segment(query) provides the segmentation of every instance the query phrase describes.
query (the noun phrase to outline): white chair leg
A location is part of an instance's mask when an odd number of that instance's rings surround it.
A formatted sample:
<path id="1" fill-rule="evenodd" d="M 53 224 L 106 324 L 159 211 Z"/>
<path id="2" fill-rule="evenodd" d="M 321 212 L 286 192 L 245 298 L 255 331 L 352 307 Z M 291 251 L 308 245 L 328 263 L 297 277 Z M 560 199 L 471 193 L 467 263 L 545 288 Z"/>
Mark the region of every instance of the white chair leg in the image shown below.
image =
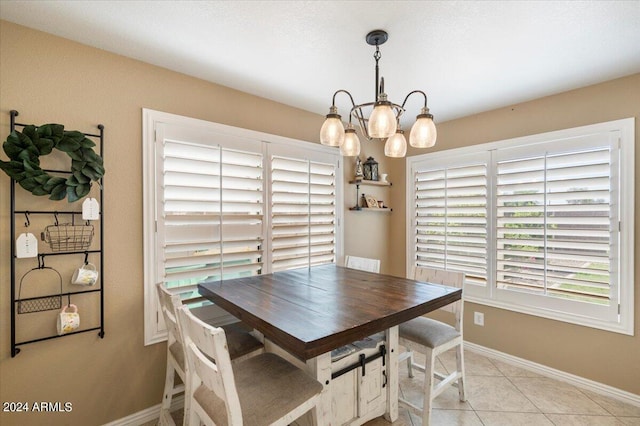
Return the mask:
<path id="1" fill-rule="evenodd" d="M 171 417 L 170 412 L 171 403 L 173 398 L 173 392 L 175 377 L 175 370 L 169 365 L 167 365 L 166 373 L 165 384 L 161 409 L 159 421 L 159 425 L 170 425 L 174 424 Z"/>
<path id="2" fill-rule="evenodd" d="M 426 354 L 425 367 L 424 387 L 422 421 L 422 426 L 428 426 L 430 423 L 430 419 L 432 408 L 432 400 L 431 396 L 433 388 L 435 365 L 435 357 L 432 351 L 428 351 Z"/>
<path id="3" fill-rule="evenodd" d="M 189 413 L 189 416 L 187 425 L 190 426 L 200 426 L 201 422 L 199 417 L 194 409 L 192 408 Z"/>
<path id="4" fill-rule="evenodd" d="M 411 378 L 415 377 L 414 376 L 413 371 L 413 362 L 414 358 L 413 351 L 410 351 L 407 360 L 408 377 Z"/>
<path id="5" fill-rule="evenodd" d="M 311 409 L 311 413 L 312 421 L 313 426 L 324 426 L 323 419 L 321 413 L 321 411 L 317 405 Z"/>
<path id="6" fill-rule="evenodd" d="M 460 377 L 458 379 L 458 386 L 459 400 L 462 402 L 466 401 L 464 386 L 465 377 L 464 360 L 464 356 L 463 345 L 461 344 L 457 346 L 456 355 L 457 370 L 460 374 Z"/>
<path id="7" fill-rule="evenodd" d="M 189 420 L 190 414 L 190 405 L 189 390 L 186 385 L 186 382 L 185 384 L 184 401 L 183 418 L 182 423 L 183 425 L 187 425 Z M 185 372 L 186 375 L 189 372 Z"/>

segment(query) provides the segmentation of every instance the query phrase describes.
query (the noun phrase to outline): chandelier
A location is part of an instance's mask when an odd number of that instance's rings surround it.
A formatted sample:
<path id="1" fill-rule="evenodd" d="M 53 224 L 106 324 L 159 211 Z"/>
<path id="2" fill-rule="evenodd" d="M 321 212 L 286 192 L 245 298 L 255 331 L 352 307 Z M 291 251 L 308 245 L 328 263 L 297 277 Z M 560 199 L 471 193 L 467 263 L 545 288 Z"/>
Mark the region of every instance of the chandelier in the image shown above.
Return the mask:
<path id="1" fill-rule="evenodd" d="M 384 152 L 387 157 L 402 157 L 406 155 L 407 145 L 405 136 L 399 122 L 401 116 L 405 111 L 404 107 L 409 97 L 417 93 L 424 96 L 424 104 L 412 127 L 409 138 L 410 145 L 417 148 L 426 148 L 434 146 L 437 135 L 435 124 L 427 106 L 427 96 L 423 91 L 415 90 L 408 94 L 401 105 L 388 101 L 387 95 L 384 91 L 384 78 L 379 77 L 379 68 L 378 63 L 381 57 L 379 46 L 387 42 L 388 34 L 383 30 L 374 30 L 367 34 L 366 41 L 369 45 L 375 46 L 376 50 L 373 56 L 375 60 L 375 101 L 356 105 L 352 96 L 348 91 L 342 89 L 335 92 L 333 96 L 332 104 L 320 131 L 320 140 L 323 145 L 340 147 L 341 155 L 346 156 L 356 156 L 360 154 L 360 141 L 352 124 L 352 117 L 357 121 L 361 132 L 368 140 L 379 139 L 386 139 Z M 337 93 L 344 93 L 348 95 L 352 105 L 346 130 L 335 105 L 335 101 Z M 365 112 L 370 109 L 371 112 L 367 119 Z"/>

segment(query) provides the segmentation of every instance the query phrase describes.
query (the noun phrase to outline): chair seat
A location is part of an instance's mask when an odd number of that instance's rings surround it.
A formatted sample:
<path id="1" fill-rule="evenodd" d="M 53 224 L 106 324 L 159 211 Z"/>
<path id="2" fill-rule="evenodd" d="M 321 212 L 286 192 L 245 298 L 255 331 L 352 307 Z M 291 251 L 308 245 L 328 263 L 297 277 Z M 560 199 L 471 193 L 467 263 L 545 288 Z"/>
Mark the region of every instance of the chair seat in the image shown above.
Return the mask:
<path id="1" fill-rule="evenodd" d="M 408 340 L 432 349 L 461 336 L 461 334 L 453 327 L 447 324 L 425 317 L 418 317 L 399 325 L 399 338 Z"/>
<path id="2" fill-rule="evenodd" d="M 225 332 L 229 352 L 231 360 L 241 357 L 262 348 L 263 344 L 259 340 L 249 333 L 253 329 L 241 322 L 234 323 L 222 326 Z"/>
<path id="3" fill-rule="evenodd" d="M 234 323 L 222 326 L 225 332 L 230 358 L 232 360 L 248 354 L 263 347 L 263 345 L 259 340 L 249 333 L 251 328 L 240 322 Z M 182 370 L 184 372 L 185 364 L 185 358 L 183 348 L 181 342 L 175 341 L 169 348 L 169 350 Z"/>
<path id="4" fill-rule="evenodd" d="M 304 372 L 287 361 L 274 354 L 264 353 L 243 361 L 234 366 L 235 383 L 241 407 L 244 425 L 251 426 L 269 425 L 282 417 L 283 413 L 291 411 L 321 391 L 322 385 Z M 224 426 L 228 424 L 227 413 L 223 401 L 216 396 L 214 392 L 202 385 L 194 392 L 194 398 L 217 425 Z"/>

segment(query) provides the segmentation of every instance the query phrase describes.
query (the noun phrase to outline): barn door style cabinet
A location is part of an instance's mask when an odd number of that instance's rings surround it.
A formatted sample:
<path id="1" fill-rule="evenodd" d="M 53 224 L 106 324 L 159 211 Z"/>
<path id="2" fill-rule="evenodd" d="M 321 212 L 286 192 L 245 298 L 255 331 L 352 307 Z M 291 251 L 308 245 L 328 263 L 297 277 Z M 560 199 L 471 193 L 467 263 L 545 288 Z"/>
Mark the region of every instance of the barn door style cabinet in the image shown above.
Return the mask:
<path id="1" fill-rule="evenodd" d="M 99 338 L 104 338 L 104 288 L 105 280 L 103 243 L 104 218 L 103 209 L 103 180 L 101 174 L 99 180 L 94 182 L 79 175 L 80 184 L 90 185 L 88 196 L 71 203 L 64 199 L 53 201 L 46 196 L 37 196 L 18 186 L 18 182 L 11 177 L 10 194 L 11 275 L 11 356 L 15 357 L 24 345 L 97 330 Z M 92 149 L 99 157 L 100 166 L 104 157 L 104 126 L 98 125 L 98 133 L 82 133 L 88 142 L 81 137 L 87 149 Z M 70 159 L 56 153 L 49 161 L 62 166 L 51 169 L 41 168 L 50 177 L 57 177 L 57 181 L 62 181 L 72 175 L 71 169 L 63 170 Z M 65 329 L 65 323 L 59 323 L 63 309 L 71 304 L 77 307 L 77 315 L 65 316 L 71 320 Z M 16 122 L 18 111 L 12 110 L 10 120 L 11 131 L 22 132 L 29 125 Z M 65 312 L 73 315 L 75 308 L 67 308 Z M 80 269 L 87 270 L 87 281 Z M 78 324 L 72 322 L 79 319 Z"/>
<path id="2" fill-rule="evenodd" d="M 332 411 L 334 415 L 334 424 L 339 425 L 348 424 L 354 426 L 360 425 L 385 414 L 387 398 L 387 377 L 385 361 L 386 353 L 384 332 L 366 339 L 364 347 L 362 341 L 346 346 L 352 348 L 351 353 L 332 362 L 332 378 L 331 382 L 332 400 Z"/>

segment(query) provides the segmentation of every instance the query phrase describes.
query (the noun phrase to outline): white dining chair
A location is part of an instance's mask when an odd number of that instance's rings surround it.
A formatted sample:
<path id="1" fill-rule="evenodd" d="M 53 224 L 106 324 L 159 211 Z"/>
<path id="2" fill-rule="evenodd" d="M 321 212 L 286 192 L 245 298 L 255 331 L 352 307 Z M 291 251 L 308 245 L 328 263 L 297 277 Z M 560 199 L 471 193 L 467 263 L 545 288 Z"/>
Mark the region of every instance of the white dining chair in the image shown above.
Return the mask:
<path id="1" fill-rule="evenodd" d="M 156 287 L 161 309 L 168 333 L 167 350 L 167 362 L 165 382 L 159 425 L 174 425 L 175 423 L 170 413 L 171 404 L 174 396 L 183 392 L 186 394 L 185 354 L 183 340 L 177 321 L 177 309 L 183 305 L 179 295 L 171 293 L 162 283 L 158 283 Z M 248 332 L 248 328 L 241 323 L 235 323 L 224 326 L 228 336 L 230 357 L 235 361 L 258 353 L 264 350 L 264 345 Z M 185 397 L 184 418 L 186 419 L 189 411 L 188 402 Z M 176 384 L 175 374 L 178 375 L 182 383 Z"/>
<path id="2" fill-rule="evenodd" d="M 398 402 L 422 417 L 422 425 L 427 426 L 430 420 L 433 400 L 439 395 L 450 385 L 457 386 L 460 401 L 466 401 L 464 387 L 465 373 L 463 347 L 463 309 L 464 305 L 462 299 L 447 306 L 455 315 L 455 326 L 425 317 L 419 317 L 399 325 L 399 345 L 406 347 L 406 352 L 399 354 L 398 363 L 406 359 L 409 377 L 413 377 L 413 368 L 425 373 L 423 392 L 423 407 L 421 408 L 400 397 Z M 415 280 L 456 287 L 463 289 L 464 273 L 419 267 L 417 267 L 414 276 Z M 456 347 L 456 370 L 446 375 L 435 371 L 435 363 L 437 355 Z M 414 363 L 413 351 L 423 353 L 426 357 L 425 366 Z M 440 380 L 436 385 L 434 378 Z"/>
<path id="3" fill-rule="evenodd" d="M 376 259 L 366 258 L 346 255 L 345 260 L 345 265 L 347 268 L 361 270 L 370 272 L 379 273 L 380 269 L 380 260 Z"/>
<path id="4" fill-rule="evenodd" d="M 197 318 L 185 307 L 178 309 L 178 322 L 185 341 L 188 370 L 188 382 L 187 389 L 190 409 L 186 425 L 194 426 L 199 424 L 236 426 L 245 425 L 259 426 L 265 425 L 288 425 L 308 411 L 312 412 L 314 424 L 322 424 L 320 405 L 320 395 L 323 388 L 322 384 L 300 369 L 277 355 L 272 353 L 263 353 L 244 360 L 232 366 L 224 330 L 210 325 Z"/>

